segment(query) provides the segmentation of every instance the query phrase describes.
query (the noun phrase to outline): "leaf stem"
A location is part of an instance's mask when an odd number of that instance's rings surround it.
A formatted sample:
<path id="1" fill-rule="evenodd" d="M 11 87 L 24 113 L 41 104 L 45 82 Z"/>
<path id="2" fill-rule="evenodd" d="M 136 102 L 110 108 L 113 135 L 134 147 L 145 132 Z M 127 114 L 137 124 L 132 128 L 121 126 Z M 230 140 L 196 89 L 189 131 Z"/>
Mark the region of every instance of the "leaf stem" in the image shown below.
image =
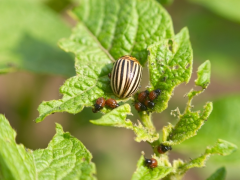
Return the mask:
<path id="1" fill-rule="evenodd" d="M 139 113 L 141 120 L 145 127 L 146 127 L 150 130 L 154 132 L 155 130 L 155 128 L 152 121 L 151 117 L 151 113 L 149 113 L 144 111 Z"/>

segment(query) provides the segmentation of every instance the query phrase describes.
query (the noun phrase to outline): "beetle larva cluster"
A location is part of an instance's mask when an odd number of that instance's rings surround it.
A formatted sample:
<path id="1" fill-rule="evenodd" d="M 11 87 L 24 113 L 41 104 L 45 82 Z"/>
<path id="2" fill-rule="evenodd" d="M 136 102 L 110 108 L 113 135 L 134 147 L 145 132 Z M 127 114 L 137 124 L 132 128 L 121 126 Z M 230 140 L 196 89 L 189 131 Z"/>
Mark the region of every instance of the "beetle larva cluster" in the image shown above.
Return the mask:
<path id="1" fill-rule="evenodd" d="M 112 70 L 111 75 L 111 87 L 115 95 L 120 98 L 126 98 L 131 96 L 138 90 L 142 76 L 142 67 L 135 57 L 128 56 L 127 55 L 118 59 L 115 63 Z"/>
<path id="2" fill-rule="evenodd" d="M 120 105 L 115 101 L 117 100 L 110 98 L 106 100 L 102 97 L 101 97 L 97 99 L 95 105 L 94 103 L 94 108 L 91 110 L 95 113 L 99 111 L 106 105 L 112 109 L 116 108 Z"/>
<path id="3" fill-rule="evenodd" d="M 148 90 L 139 93 L 138 96 L 138 101 L 140 102 L 136 102 L 135 105 L 135 109 L 138 111 L 144 111 L 148 109 L 146 108 L 154 109 L 152 108 L 156 105 L 155 104 L 153 101 L 160 95 L 161 91 L 160 89 L 155 89 L 157 90 L 154 90 L 149 93 L 149 91 L 146 91 Z"/>

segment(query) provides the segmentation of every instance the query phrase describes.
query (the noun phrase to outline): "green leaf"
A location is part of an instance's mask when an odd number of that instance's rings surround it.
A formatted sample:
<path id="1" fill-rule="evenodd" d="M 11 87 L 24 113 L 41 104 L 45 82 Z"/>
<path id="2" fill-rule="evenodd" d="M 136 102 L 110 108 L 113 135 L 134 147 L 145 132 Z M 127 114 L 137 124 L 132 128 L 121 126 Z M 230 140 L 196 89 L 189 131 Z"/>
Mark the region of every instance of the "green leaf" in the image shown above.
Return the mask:
<path id="1" fill-rule="evenodd" d="M 168 145 L 169 146 L 179 144 L 184 141 L 198 134 L 197 133 L 197 132 L 208 118 L 212 111 L 213 107 L 212 102 L 207 102 L 202 111 L 192 111 L 192 100 L 194 96 L 198 95 L 203 92 L 210 82 L 210 63 L 211 62 L 207 61 L 198 67 L 198 77 L 196 81 L 195 79 L 195 84 L 198 85 L 202 86 L 203 89 L 198 91 L 194 91 L 193 89 L 187 94 L 188 98 L 188 100 L 186 108 L 183 114 L 182 115 L 178 108 L 177 109 L 172 111 L 171 114 L 178 117 L 178 121 L 176 125 L 174 127 L 171 123 L 163 128 L 163 135 L 162 140 L 164 145 Z"/>
<path id="2" fill-rule="evenodd" d="M 0 151 L 0 179 L 9 179 L 13 180 L 24 179 L 35 179 L 37 172 L 36 174 L 35 165 L 33 159 L 32 151 L 27 149 L 22 145 L 17 145 L 15 141 L 16 135 L 16 133 L 11 127 L 4 115 L 0 114 L 0 146 L 1 144 Z"/>
<path id="3" fill-rule="evenodd" d="M 207 8 L 208 8 L 219 15 L 220 15 L 234 21 L 239 22 L 240 22 L 240 15 L 239 8 L 238 8 L 240 5 L 240 1 L 236 0 L 210 0 L 212 1 L 204 0 L 190 0 L 188 1 L 193 2 L 201 5 Z"/>
<path id="4" fill-rule="evenodd" d="M 33 156 L 34 154 L 34 159 L 36 167 L 36 170 L 38 174 L 38 179 L 77 179 L 86 180 L 95 179 L 94 174 L 96 173 L 95 166 L 91 161 L 92 155 L 78 139 L 72 136 L 68 132 L 64 132 L 60 124 L 56 124 L 56 133 L 46 149 L 41 149 L 34 151 Z"/>
<path id="5" fill-rule="evenodd" d="M 151 85 L 150 90 L 156 89 L 158 88 L 162 90 L 161 94 L 156 101 L 156 104 L 153 111 L 161 112 L 167 108 L 169 99 L 170 99 L 173 91 L 176 86 L 184 82 L 188 82 L 190 78 L 192 71 L 192 63 L 193 55 L 191 45 L 189 39 L 189 34 L 187 28 L 184 28 L 172 39 L 163 40 L 148 47 L 150 53 L 149 58 L 150 84 Z"/>
<path id="6" fill-rule="evenodd" d="M 233 144 L 223 140 L 219 139 L 215 145 L 211 147 L 208 147 L 206 150 L 205 154 L 208 155 L 216 154 L 220 155 L 225 156 L 230 154 L 236 150 L 237 150 L 237 146 Z"/>
<path id="7" fill-rule="evenodd" d="M 0 24 L 2 24 L 0 31 L 0 37 L 1 41 L 0 46 L 0 73 L 4 73 L 17 70 L 25 70 L 40 73 L 57 74 L 67 76 L 69 77 L 75 75 L 73 58 L 68 54 L 60 50 L 57 46 L 57 41 L 62 37 L 70 34 L 70 28 L 65 24 L 63 22 L 59 16 L 37 1 L 20 0 L 1 0 L 0 3 Z"/>
<path id="8" fill-rule="evenodd" d="M 200 113 L 199 111 L 193 112 L 189 110 L 186 111 L 182 114 L 178 114 L 178 118 L 179 118 L 178 122 L 174 127 L 174 129 L 171 124 L 169 127 L 164 127 L 164 131 L 166 135 L 163 136 L 163 144 L 168 145 L 174 145 L 179 144 L 187 139 L 188 139 L 196 135 L 198 130 L 199 130 L 204 123 L 206 121 L 212 110 L 212 103 L 210 102 L 208 102 L 204 107 L 202 112 Z M 165 136 L 168 135 L 168 137 Z M 167 142 L 166 140 L 167 138 Z"/>
<path id="9" fill-rule="evenodd" d="M 132 55 L 140 61 L 142 65 L 147 61 L 147 51 L 146 47 L 160 40 L 167 38 L 171 38 L 173 35 L 173 29 L 171 19 L 170 17 L 164 8 L 154 0 L 89 0 L 83 0 L 78 8 L 73 9 L 75 14 L 83 23 L 89 32 L 88 36 L 93 36 L 102 48 L 110 54 L 115 59 L 127 54 Z"/>
<path id="10" fill-rule="evenodd" d="M 107 76 L 112 66 L 111 64 L 104 65 L 95 63 L 90 66 L 82 64 L 81 66 L 81 73 L 77 70 L 79 74 L 67 80 L 64 84 L 60 89 L 60 91 L 63 95 L 63 98 L 60 100 L 54 100 L 41 103 L 38 109 L 40 116 L 36 120 L 36 122 L 41 122 L 46 116 L 56 112 L 63 112 L 65 111 L 70 113 L 75 114 L 79 112 L 86 106 L 92 106 L 95 101 L 98 98 L 112 95 L 109 78 Z"/>
<path id="11" fill-rule="evenodd" d="M 110 112 L 101 117 L 100 119 L 96 120 L 90 120 L 90 122 L 96 125 L 110 126 L 119 127 L 124 127 L 129 129 L 133 129 L 133 126 L 131 121 L 130 120 L 126 120 L 126 118 L 128 114 L 131 115 L 131 108 L 129 104 L 125 104 L 121 106 L 118 106 L 120 107 L 114 109 Z"/>
<path id="12" fill-rule="evenodd" d="M 147 127 L 144 127 L 139 120 L 137 125 L 136 123 L 133 127 L 133 131 L 135 132 L 136 136 L 135 141 L 139 142 L 144 141 L 148 141 L 146 142 L 152 143 L 157 140 L 159 139 L 159 134 L 157 133 L 153 130 Z"/>
<path id="13" fill-rule="evenodd" d="M 108 113 L 102 116 L 100 119 L 96 120 L 90 120 L 90 122 L 96 125 L 110 126 L 117 127 L 123 127 L 128 129 L 132 129 L 135 132 L 136 136 L 135 140 L 138 142 L 143 141 L 153 142 L 159 139 L 159 135 L 154 131 L 153 130 L 143 126 L 139 120 L 138 123 L 133 125 L 131 121 L 127 119 L 127 115 L 132 115 L 131 113 L 131 109 L 129 104 L 125 104 L 120 106 L 119 107 L 114 109 Z"/>
<path id="14" fill-rule="evenodd" d="M 160 4 L 153 0 L 104 0 L 82 0 L 80 6 L 74 10 L 75 15 L 81 20 L 74 29 L 70 38 L 61 40 L 58 45 L 67 52 L 73 52 L 76 56 L 75 61 L 75 65 L 77 76 L 71 78 L 65 82 L 60 91 L 63 95 L 62 100 L 55 100 L 47 102 L 43 102 L 38 108 L 40 115 L 35 122 L 41 122 L 46 116 L 56 112 L 67 112 L 75 114 L 79 112 L 86 106 L 92 106 L 97 98 L 102 97 L 108 98 L 115 97 L 110 86 L 110 81 L 107 75 L 111 72 L 112 63 L 121 56 L 129 54 L 135 56 L 143 65 L 147 59 L 147 46 L 159 40 L 173 37 L 172 23 L 169 15 Z"/>
<path id="15" fill-rule="evenodd" d="M 204 154 L 197 158 L 184 163 L 185 162 L 175 161 L 173 166 L 174 170 L 170 173 L 166 179 L 174 179 L 174 177 L 179 177 L 183 176 L 186 172 L 188 170 L 195 167 L 204 167 L 206 162 L 212 154 L 213 155 L 220 155 L 225 156 L 230 154 L 234 152 L 237 148 L 237 146 L 233 144 L 223 140 L 219 139 L 215 145 L 211 147 L 207 147 L 207 148 Z"/>
<path id="16" fill-rule="evenodd" d="M 238 137 L 240 137 L 240 129 L 239 124 L 240 110 L 239 112 L 240 104 L 240 95 L 232 95 L 230 96 L 226 96 L 214 101 L 213 102 L 214 109 L 205 125 L 198 131 L 198 135 L 190 139 L 183 144 L 181 146 L 179 150 L 185 153 L 189 154 L 193 151 L 195 152 L 199 150 L 199 143 L 206 146 L 215 142 L 217 138 L 225 139 L 236 144 L 239 148 L 240 142 Z M 213 157 L 211 160 L 211 165 L 215 167 L 217 164 L 222 163 L 230 165 L 234 163 L 239 165 L 240 161 L 240 152 L 238 151 L 232 154 L 228 157 Z M 237 166 L 232 166 L 228 168 L 237 170 Z M 191 146 L 191 149 L 188 149 L 189 146 Z"/>
<path id="17" fill-rule="evenodd" d="M 225 167 L 222 167 L 218 169 L 208 178 L 206 179 L 208 180 L 225 180 L 226 176 L 226 171 Z"/>
<path id="18" fill-rule="evenodd" d="M 202 87 L 204 89 L 206 89 L 210 82 L 210 81 L 211 65 L 209 60 L 206 61 L 198 67 L 198 69 L 197 73 L 198 77 L 195 81 L 195 84 Z"/>
<path id="19" fill-rule="evenodd" d="M 163 131 L 162 141 L 164 142 L 168 140 L 168 138 L 170 135 L 170 134 L 173 130 L 174 126 L 170 123 L 168 123 L 168 126 L 164 126 L 162 131 Z"/>
<path id="20" fill-rule="evenodd" d="M 95 166 L 91 161 L 92 157 L 91 153 L 88 151 L 80 141 L 72 136 L 67 132 L 63 132 L 62 127 L 58 124 L 56 124 L 56 130 L 57 132 L 51 141 L 46 149 L 41 149 L 33 151 L 25 148 L 23 145 L 17 145 L 15 141 L 16 133 L 11 127 L 5 116 L 0 114 L 0 142 L 1 146 L 0 151 L 0 179 L 8 179 L 15 180 L 24 179 L 66 179 L 75 179 L 86 180 L 95 179 L 94 174 L 96 173 Z"/>
<path id="21" fill-rule="evenodd" d="M 153 158 L 155 158 L 158 162 L 158 167 L 152 169 L 147 167 L 144 162 L 145 162 L 145 160 L 144 156 L 141 156 L 137 164 L 137 168 L 132 177 L 132 180 L 158 180 L 164 177 L 172 171 L 172 170 L 171 166 L 167 163 L 165 162 L 164 158 L 162 159 L 158 157 L 154 156 Z"/>

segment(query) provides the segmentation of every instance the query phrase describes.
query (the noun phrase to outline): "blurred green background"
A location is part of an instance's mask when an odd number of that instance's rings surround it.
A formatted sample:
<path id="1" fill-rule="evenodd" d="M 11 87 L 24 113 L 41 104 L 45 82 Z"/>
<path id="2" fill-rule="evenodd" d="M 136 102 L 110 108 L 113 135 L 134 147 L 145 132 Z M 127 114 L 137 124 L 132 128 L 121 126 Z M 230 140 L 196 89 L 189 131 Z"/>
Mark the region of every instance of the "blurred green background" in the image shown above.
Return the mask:
<path id="1" fill-rule="evenodd" d="M 136 167 L 136 163 L 140 155 L 141 151 L 145 151 L 147 158 L 153 153 L 148 143 L 135 143 L 133 131 L 117 128 L 96 126 L 89 123 L 89 119 L 97 119 L 101 114 L 93 114 L 90 108 L 85 108 L 81 113 L 74 115 L 66 113 L 56 113 L 46 118 L 43 122 L 37 124 L 33 121 L 38 115 L 37 109 L 40 102 L 61 98 L 58 89 L 68 77 L 75 76 L 73 55 L 66 53 L 57 47 L 58 40 L 71 34 L 71 29 L 77 23 L 66 13 L 79 2 L 73 0 L 0 0 L 0 74 L 0 113 L 4 114 L 17 132 L 17 141 L 32 149 L 45 148 L 54 134 L 55 121 L 60 123 L 64 129 L 82 141 L 88 149 L 92 152 L 97 169 L 97 176 L 99 180 L 124 180 L 130 178 Z M 178 107 L 183 112 L 187 99 L 182 97 L 194 86 L 197 67 L 208 58 L 212 64 L 212 75 L 210 87 L 202 94 L 193 100 L 196 110 L 200 109 L 207 101 L 213 101 L 214 109 L 209 119 L 196 136 L 177 146 L 170 152 L 171 159 L 181 158 L 185 160 L 196 157 L 203 153 L 206 146 L 214 143 L 219 138 L 232 142 L 240 147 L 240 53 L 239 49 L 240 45 L 240 0 L 220 0 L 216 1 L 198 0 L 185 0 L 170 1 L 164 0 L 160 2 L 168 2 L 166 9 L 171 14 L 176 34 L 184 25 L 189 28 L 194 55 L 193 75 L 189 84 L 177 87 L 172 98 L 169 103 L 169 108 L 162 113 L 153 115 L 154 123 L 159 131 L 167 122 L 176 123 L 176 119 L 170 115 L 170 111 Z M 206 179 L 214 171 L 222 166 L 227 167 L 227 180 L 237 180 L 240 176 L 240 152 L 238 151 L 227 157 L 216 156 L 211 157 L 207 164 L 206 168 L 190 170 L 183 179 L 187 180 L 197 180 Z M 142 83 L 142 88 L 147 84 L 147 71 L 145 70 L 146 76 Z"/>

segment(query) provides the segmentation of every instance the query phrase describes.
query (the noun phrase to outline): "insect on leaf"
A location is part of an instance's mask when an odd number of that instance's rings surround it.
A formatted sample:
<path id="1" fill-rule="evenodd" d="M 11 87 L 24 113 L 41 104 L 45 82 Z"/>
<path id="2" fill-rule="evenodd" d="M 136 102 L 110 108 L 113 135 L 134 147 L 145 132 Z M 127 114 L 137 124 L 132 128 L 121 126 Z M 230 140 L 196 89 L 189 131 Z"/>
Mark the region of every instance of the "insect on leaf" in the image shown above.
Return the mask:
<path id="1" fill-rule="evenodd" d="M 98 97 L 115 97 L 110 86 L 110 81 L 107 75 L 111 72 L 113 62 L 117 59 L 124 55 L 131 55 L 137 58 L 143 66 L 147 60 L 147 46 L 166 38 L 171 38 L 174 34 L 170 17 L 164 8 L 154 0 L 82 0 L 79 6 L 72 11 L 79 20 L 70 37 L 59 42 L 60 47 L 67 52 L 71 52 L 75 54 L 75 66 L 77 75 L 67 80 L 59 91 L 63 94 L 63 98 L 59 100 L 54 100 L 41 103 L 38 109 L 40 114 L 35 122 L 41 122 L 47 116 L 55 112 L 67 112 L 75 114 L 79 112 L 86 106 L 92 106 Z"/>

